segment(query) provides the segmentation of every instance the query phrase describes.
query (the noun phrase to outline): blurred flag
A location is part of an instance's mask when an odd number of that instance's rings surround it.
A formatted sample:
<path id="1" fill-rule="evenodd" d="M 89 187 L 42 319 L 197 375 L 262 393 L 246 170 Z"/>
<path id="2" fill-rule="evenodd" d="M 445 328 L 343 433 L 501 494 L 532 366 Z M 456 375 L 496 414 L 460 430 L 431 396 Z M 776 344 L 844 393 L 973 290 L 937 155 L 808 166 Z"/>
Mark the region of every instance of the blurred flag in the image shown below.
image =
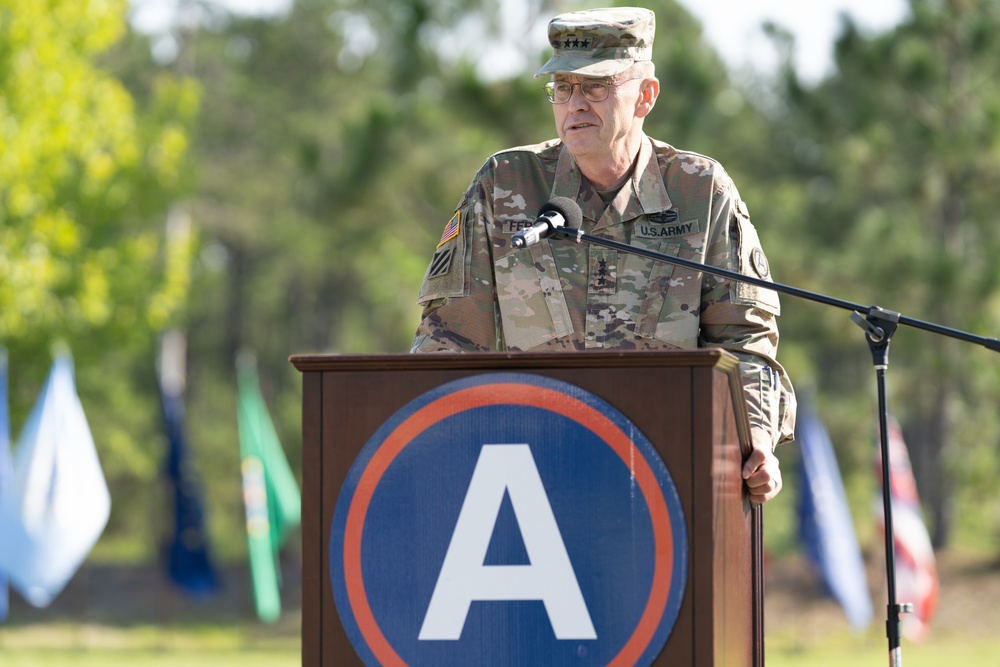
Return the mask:
<path id="1" fill-rule="evenodd" d="M 8 487 L 11 474 L 10 443 L 10 430 L 8 400 L 8 375 L 7 352 L 5 348 L 0 345 L 0 506 L 5 491 Z M 0 622 L 6 621 L 9 611 L 9 590 L 7 578 L 2 569 L 0 569 Z"/>
<path id="2" fill-rule="evenodd" d="M 211 558 L 204 522 L 204 515 L 200 481 L 193 467 L 184 430 L 184 407 L 182 397 L 161 386 L 161 390 L 165 427 L 169 445 L 166 467 L 167 480 L 173 499 L 174 529 L 172 538 L 167 549 L 168 575 L 171 581 L 187 593 L 197 596 L 208 596 L 218 589 L 217 573 Z"/>
<path id="3" fill-rule="evenodd" d="M 938 584 L 934 551 L 927 529 L 923 522 L 919 497 L 907 450 L 898 422 L 890 415 L 888 422 L 889 469 L 897 599 L 897 603 L 913 603 L 915 612 L 901 615 L 901 628 L 903 636 L 912 641 L 919 641 L 925 637 L 937 606 Z M 878 526 L 884 537 L 885 531 L 884 508 L 881 494 L 882 486 L 881 450 L 879 446 L 876 467 L 880 494 L 877 500 L 875 511 Z"/>
<path id="4" fill-rule="evenodd" d="M 171 541 L 166 547 L 165 557 L 169 579 L 182 590 L 194 596 L 208 596 L 218 588 L 217 572 L 212 562 L 205 526 L 201 482 L 191 460 L 185 429 L 183 394 L 186 381 L 185 373 L 186 359 L 186 337 L 180 329 L 167 329 L 160 340 L 159 384 L 168 449 L 166 461 L 166 479 L 173 502 L 174 529 Z"/>
<path id="5" fill-rule="evenodd" d="M 281 611 L 278 553 L 289 532 L 299 525 L 301 510 L 299 488 L 282 449 L 260 391 L 255 359 L 250 353 L 241 353 L 237 362 L 238 394 L 238 420 L 251 575 L 257 614 L 265 622 L 276 622 Z"/>
<path id="6" fill-rule="evenodd" d="M 800 399 L 796 422 L 796 439 L 800 453 L 801 485 L 798 507 L 799 535 L 806 554 L 819 571 L 828 590 L 843 608 L 852 627 L 859 631 L 868 627 L 872 618 L 872 609 L 863 560 L 848 506 L 835 454 L 826 430 L 819 417 L 808 402 Z"/>
<path id="7" fill-rule="evenodd" d="M 109 517 L 111 500 L 87 421 L 75 388 L 72 358 L 68 352 L 59 352 L 56 357 L 44 389 L 21 432 L 14 454 L 11 484 L 0 503 L 0 569 L 5 571 L 11 583 L 30 604 L 39 607 L 47 606 L 62 590 L 84 560 L 102 533 Z"/>

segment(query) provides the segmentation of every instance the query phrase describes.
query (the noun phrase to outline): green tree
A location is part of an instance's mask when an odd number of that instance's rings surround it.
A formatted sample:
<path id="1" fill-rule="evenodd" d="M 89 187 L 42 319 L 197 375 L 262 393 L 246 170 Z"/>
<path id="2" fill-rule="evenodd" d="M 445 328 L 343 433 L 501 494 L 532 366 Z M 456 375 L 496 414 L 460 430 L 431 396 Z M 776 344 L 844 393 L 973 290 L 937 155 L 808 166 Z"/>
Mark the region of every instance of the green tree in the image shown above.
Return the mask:
<path id="1" fill-rule="evenodd" d="M 776 145 L 810 197 L 796 220 L 786 219 L 786 233 L 802 242 L 801 251 L 785 257 L 781 265 L 802 286 L 863 303 L 875 302 L 910 316 L 986 335 L 1000 324 L 1000 232 L 993 220 L 998 201 L 994 185 L 1000 170 L 1000 88 L 996 84 L 1000 59 L 1000 4 L 994 0 L 911 0 L 911 17 L 890 33 L 867 38 L 847 19 L 836 47 L 837 73 L 813 89 L 802 87 L 789 69 L 784 93 L 789 112 L 776 120 Z M 968 490 L 996 512 L 996 494 L 982 482 L 995 476 L 999 426 L 996 413 L 998 368 L 994 357 L 970 345 L 904 328 L 894 338 L 889 375 L 890 406 L 901 420 L 936 546 L 949 543 L 957 480 L 979 481 Z M 868 357 L 858 352 L 861 334 L 841 313 L 824 313 L 810 323 L 799 317 L 795 323 L 815 341 L 809 345 L 816 381 L 830 395 L 848 388 L 853 398 L 831 399 L 845 420 L 849 414 L 864 415 L 853 436 L 863 451 L 872 452 L 874 410 L 859 408 L 858 397 L 873 404 L 873 392 L 857 393 L 858 383 L 874 383 Z"/>
<path id="2" fill-rule="evenodd" d="M 125 0 L 27 2 L 0 0 L 0 340 L 10 349 L 13 420 L 18 425 L 33 402 L 51 362 L 49 349 L 55 340 L 65 341 L 74 352 L 79 388 L 109 480 L 126 484 L 125 492 L 156 475 L 157 459 L 144 445 L 159 424 L 157 404 L 143 398 L 133 385 L 152 375 L 154 334 L 178 315 L 188 296 L 188 265 L 193 239 L 184 235 L 168 246 L 163 243 L 166 205 L 185 186 L 181 165 L 187 149 L 187 124 L 197 111 L 198 89 L 190 82 L 158 75 L 152 82 L 149 106 L 140 110 L 126 88 L 99 63 L 102 57 L 125 33 Z M 128 532 L 128 521 L 115 513 L 109 532 Z"/>
<path id="3" fill-rule="evenodd" d="M 0 213 L 3 224 L 0 251 L 0 338 L 7 341 L 102 332 L 126 336 L 132 330 L 155 330 L 165 325 L 187 296 L 182 275 L 165 276 L 161 254 L 162 217 L 156 226 L 134 224 L 162 216 L 169 196 L 180 186 L 179 163 L 188 145 L 184 123 L 196 110 L 197 96 L 192 86 L 159 79 L 157 104 L 145 118 L 137 113 L 133 100 L 119 81 L 95 65 L 96 58 L 123 35 L 125 2 L 68 2 L 24 3 L 5 0 L 0 5 L 0 25 L 3 47 L 0 51 Z"/>

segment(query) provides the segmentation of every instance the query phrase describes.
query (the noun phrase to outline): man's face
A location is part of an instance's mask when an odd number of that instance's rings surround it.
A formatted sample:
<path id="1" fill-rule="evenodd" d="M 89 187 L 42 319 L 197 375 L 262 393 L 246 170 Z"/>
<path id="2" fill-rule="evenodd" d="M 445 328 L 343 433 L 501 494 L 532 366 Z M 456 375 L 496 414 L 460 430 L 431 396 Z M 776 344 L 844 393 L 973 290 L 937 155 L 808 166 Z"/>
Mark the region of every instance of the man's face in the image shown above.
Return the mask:
<path id="1" fill-rule="evenodd" d="M 626 140 L 635 122 L 640 79 L 632 79 L 626 74 L 617 79 L 613 78 L 589 78 L 572 75 L 556 74 L 553 81 L 559 83 L 574 84 L 568 102 L 552 105 L 558 135 L 576 159 L 588 157 L 600 158 L 614 155 L 619 151 L 627 151 Z M 580 83 L 587 81 L 608 83 L 608 98 L 602 101 L 593 101 L 584 94 Z"/>

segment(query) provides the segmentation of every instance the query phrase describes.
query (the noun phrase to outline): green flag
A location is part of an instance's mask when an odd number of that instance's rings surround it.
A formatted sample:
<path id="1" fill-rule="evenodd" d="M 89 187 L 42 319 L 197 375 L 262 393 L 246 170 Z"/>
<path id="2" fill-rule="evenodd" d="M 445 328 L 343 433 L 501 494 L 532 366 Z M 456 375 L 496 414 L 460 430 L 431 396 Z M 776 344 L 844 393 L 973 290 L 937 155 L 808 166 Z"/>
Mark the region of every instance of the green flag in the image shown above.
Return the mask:
<path id="1" fill-rule="evenodd" d="M 260 392 L 255 360 L 252 355 L 244 353 L 237 359 L 238 405 L 238 420 L 251 575 L 257 614 L 261 620 L 271 623 L 277 620 L 281 611 L 278 553 L 289 532 L 299 525 L 301 508 L 299 489 L 293 473 L 287 461 Z"/>

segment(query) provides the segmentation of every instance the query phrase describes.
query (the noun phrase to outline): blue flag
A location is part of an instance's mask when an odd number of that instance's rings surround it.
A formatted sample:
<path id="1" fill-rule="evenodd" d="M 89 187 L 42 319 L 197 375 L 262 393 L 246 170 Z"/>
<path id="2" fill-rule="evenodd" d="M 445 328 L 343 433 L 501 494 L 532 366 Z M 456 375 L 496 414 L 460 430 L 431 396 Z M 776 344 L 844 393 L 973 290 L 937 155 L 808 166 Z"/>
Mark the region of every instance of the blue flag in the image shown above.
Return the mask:
<path id="1" fill-rule="evenodd" d="M 57 355 L 45 386 L 18 439 L 14 455 L 10 485 L 0 500 L 0 569 L 6 573 L 10 582 L 29 603 L 38 607 L 47 606 L 61 591 L 82 563 L 102 533 L 110 515 L 111 500 L 87 421 L 75 388 L 72 357 L 67 352 Z"/>
<path id="2" fill-rule="evenodd" d="M 218 577 L 211 558 L 204 522 L 204 515 L 200 481 L 191 461 L 184 426 L 184 408 L 181 396 L 161 389 L 165 427 L 169 445 L 166 467 L 166 475 L 173 501 L 174 531 L 166 555 L 169 579 L 181 589 L 194 596 L 208 596 L 218 589 Z"/>
<path id="3" fill-rule="evenodd" d="M 0 347 L 0 505 L 5 491 L 9 488 L 11 472 L 10 445 L 10 430 L 8 400 L 8 375 L 7 352 L 5 348 Z M 0 568 L 0 622 L 6 621 L 9 611 L 9 599 L 7 578 Z"/>
<path id="4" fill-rule="evenodd" d="M 843 608 L 852 627 L 856 630 L 866 629 L 872 620 L 872 604 L 868 589 L 863 560 L 847 502 L 835 454 L 826 430 L 818 416 L 806 402 L 799 400 L 795 438 L 799 445 L 801 469 L 801 491 L 799 497 L 799 534 L 806 554 L 819 571 L 828 590 Z"/>

